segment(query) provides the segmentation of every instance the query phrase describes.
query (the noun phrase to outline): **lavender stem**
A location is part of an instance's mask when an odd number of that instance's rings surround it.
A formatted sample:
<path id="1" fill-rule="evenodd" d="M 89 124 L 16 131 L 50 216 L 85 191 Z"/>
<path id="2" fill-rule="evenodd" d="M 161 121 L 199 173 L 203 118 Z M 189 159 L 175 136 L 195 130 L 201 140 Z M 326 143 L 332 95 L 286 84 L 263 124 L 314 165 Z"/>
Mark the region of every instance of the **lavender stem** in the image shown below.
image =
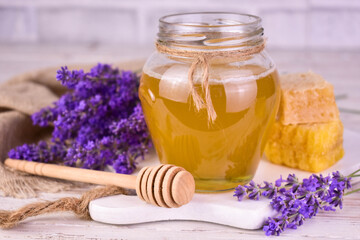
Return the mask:
<path id="1" fill-rule="evenodd" d="M 360 188 L 359 188 L 357 189 L 356 189 L 352 191 L 345 193 L 344 196 L 349 195 L 356 192 L 360 191 Z"/>

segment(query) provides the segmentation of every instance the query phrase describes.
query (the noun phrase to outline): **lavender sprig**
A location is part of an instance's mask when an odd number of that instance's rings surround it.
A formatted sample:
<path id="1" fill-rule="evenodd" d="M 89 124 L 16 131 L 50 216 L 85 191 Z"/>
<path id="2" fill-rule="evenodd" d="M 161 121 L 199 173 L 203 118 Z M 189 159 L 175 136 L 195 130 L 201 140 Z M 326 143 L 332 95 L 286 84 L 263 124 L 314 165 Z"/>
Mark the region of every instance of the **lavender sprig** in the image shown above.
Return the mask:
<path id="1" fill-rule="evenodd" d="M 296 229 L 303 224 L 306 219 L 310 219 L 317 214 L 319 210 L 328 211 L 335 211 L 337 207 L 343 209 L 343 196 L 359 191 L 360 189 L 356 189 L 345 193 L 345 190 L 351 189 L 351 179 L 359 176 L 360 169 L 347 176 L 342 175 L 339 171 L 334 172 L 330 175 L 326 176 L 313 174 L 309 177 L 300 182 L 294 174 L 289 174 L 287 179 L 278 178 L 274 185 L 265 181 L 262 186 L 252 181 L 247 185 L 244 186 L 240 185 L 235 188 L 234 196 L 240 201 L 246 196 L 250 199 L 257 200 L 262 196 L 272 200 L 270 203 L 273 209 L 279 213 L 274 217 L 269 217 L 265 223 L 263 229 L 266 235 L 279 235 L 287 228 Z"/>
<path id="2" fill-rule="evenodd" d="M 113 166 L 117 173 L 132 173 L 136 167 L 138 159 L 141 159 L 151 146 L 151 141 L 147 129 L 137 93 L 138 89 L 139 79 L 135 73 L 130 71 L 120 71 L 106 64 L 99 64 L 86 73 L 82 70 L 75 70 L 71 71 L 64 67 L 57 71 L 57 80 L 70 90 L 61 97 L 53 106 L 45 108 L 32 115 L 33 124 L 44 127 L 55 126 L 50 144 L 42 141 L 37 144 L 25 144 L 10 151 L 8 155 L 12 158 L 40 162 L 51 162 L 62 163 L 66 165 L 101 170 L 108 165 Z"/>

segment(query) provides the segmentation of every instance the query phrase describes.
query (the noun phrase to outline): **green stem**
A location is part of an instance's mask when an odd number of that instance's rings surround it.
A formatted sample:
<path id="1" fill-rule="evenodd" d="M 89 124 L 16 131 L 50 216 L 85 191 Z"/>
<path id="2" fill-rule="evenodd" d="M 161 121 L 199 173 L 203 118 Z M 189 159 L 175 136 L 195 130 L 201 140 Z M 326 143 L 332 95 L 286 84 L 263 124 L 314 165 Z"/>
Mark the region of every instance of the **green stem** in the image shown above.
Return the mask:
<path id="1" fill-rule="evenodd" d="M 348 176 L 348 177 L 352 177 L 352 175 L 357 174 L 355 173 L 360 172 L 360 169 L 357 170 L 349 175 Z"/>
<path id="2" fill-rule="evenodd" d="M 358 175 L 351 175 L 352 179 L 354 177 L 360 177 L 360 174 L 356 174 Z"/>
<path id="3" fill-rule="evenodd" d="M 344 196 L 354 193 L 360 191 L 360 188 L 356 189 L 352 191 L 345 193 Z"/>

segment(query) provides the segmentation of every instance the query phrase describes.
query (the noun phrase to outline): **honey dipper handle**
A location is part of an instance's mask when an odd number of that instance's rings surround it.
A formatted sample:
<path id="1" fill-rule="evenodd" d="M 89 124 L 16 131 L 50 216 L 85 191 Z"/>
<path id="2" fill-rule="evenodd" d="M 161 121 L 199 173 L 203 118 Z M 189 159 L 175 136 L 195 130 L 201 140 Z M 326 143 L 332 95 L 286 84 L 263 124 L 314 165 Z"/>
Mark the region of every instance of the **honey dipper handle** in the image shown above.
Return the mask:
<path id="1" fill-rule="evenodd" d="M 69 167 L 52 164 L 41 163 L 22 160 L 6 159 L 5 161 L 5 165 L 15 169 L 32 174 L 67 180 L 83 182 L 96 184 L 107 185 L 113 185 L 126 188 L 132 189 L 136 189 L 136 176 L 132 175 L 120 174 L 115 173 L 92 170 Z"/>

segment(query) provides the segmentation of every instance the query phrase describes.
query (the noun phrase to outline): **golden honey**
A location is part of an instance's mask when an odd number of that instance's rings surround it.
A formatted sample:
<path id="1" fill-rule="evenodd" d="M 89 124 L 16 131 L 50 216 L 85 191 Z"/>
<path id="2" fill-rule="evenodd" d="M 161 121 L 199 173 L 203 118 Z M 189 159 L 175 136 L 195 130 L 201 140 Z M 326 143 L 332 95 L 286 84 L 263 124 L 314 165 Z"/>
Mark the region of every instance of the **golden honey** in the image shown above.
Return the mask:
<path id="1" fill-rule="evenodd" d="M 254 175 L 260 159 L 263 153 L 269 128 L 275 119 L 279 101 L 278 75 L 274 68 L 268 69 L 255 65 L 232 66 L 227 63 L 211 64 L 209 80 L 211 97 L 217 117 L 213 123 L 209 123 L 206 109 L 196 111 L 189 90 L 187 75 L 190 63 L 182 63 L 174 63 L 155 68 L 144 68 L 139 89 L 139 93 L 147 125 L 161 163 L 172 164 L 183 167 L 193 175 L 195 179 L 197 191 L 211 191 L 228 190 L 251 180 Z M 195 80 L 195 87 L 200 95 L 205 96 L 199 82 Z"/>

